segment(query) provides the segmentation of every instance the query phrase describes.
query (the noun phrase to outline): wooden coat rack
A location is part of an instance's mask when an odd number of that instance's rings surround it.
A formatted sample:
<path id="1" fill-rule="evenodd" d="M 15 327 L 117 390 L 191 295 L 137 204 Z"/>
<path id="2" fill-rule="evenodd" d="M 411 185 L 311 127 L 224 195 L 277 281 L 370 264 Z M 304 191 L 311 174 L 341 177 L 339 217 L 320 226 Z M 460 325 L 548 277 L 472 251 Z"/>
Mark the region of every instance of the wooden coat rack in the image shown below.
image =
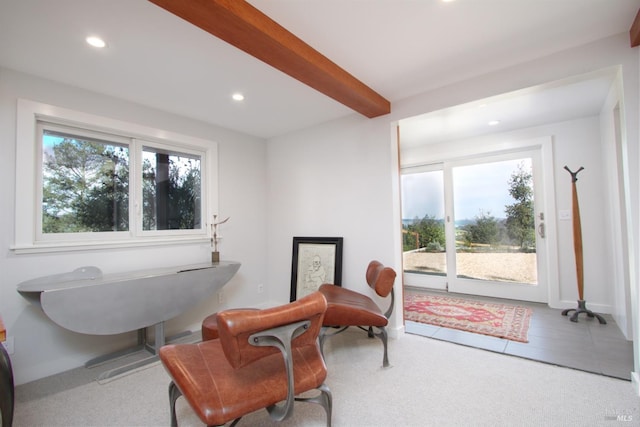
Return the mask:
<path id="1" fill-rule="evenodd" d="M 595 317 L 599 320 L 600 324 L 606 324 L 605 319 L 598 314 L 594 313 L 586 308 L 586 302 L 584 298 L 583 249 L 582 242 L 581 223 L 576 184 L 577 180 L 577 174 L 585 168 L 581 167 L 573 173 L 567 166 L 563 167 L 571 174 L 572 180 L 572 203 L 573 225 L 574 251 L 575 252 L 578 296 L 578 309 L 567 309 L 561 312 L 563 316 L 567 316 L 569 312 L 576 311 L 569 319 L 573 322 L 577 322 L 579 313 L 584 313 L 591 318 Z"/>

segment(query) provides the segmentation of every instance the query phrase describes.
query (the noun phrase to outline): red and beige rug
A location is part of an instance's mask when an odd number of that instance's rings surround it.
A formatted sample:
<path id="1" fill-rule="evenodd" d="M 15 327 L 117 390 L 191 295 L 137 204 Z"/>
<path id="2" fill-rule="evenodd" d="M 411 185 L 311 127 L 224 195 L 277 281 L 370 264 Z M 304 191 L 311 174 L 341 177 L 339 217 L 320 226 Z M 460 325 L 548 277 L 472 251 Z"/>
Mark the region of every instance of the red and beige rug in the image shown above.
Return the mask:
<path id="1" fill-rule="evenodd" d="M 430 295 L 405 291 L 404 305 L 405 319 L 417 322 L 503 338 L 514 341 L 528 342 L 527 334 L 532 313 L 531 309 L 526 307 L 469 300 L 444 296 Z"/>

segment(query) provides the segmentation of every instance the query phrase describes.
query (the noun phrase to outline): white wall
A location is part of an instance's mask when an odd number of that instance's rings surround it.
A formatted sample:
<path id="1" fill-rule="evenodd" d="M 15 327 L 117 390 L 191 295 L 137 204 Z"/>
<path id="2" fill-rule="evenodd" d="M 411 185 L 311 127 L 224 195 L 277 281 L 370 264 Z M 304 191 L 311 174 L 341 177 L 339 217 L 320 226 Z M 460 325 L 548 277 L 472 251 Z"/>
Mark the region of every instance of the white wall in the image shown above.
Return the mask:
<path id="1" fill-rule="evenodd" d="M 219 214 L 232 218 L 219 229 L 223 239 L 220 245 L 222 258 L 240 261 L 242 265 L 239 272 L 223 289 L 223 304 L 219 305 L 216 294 L 201 303 L 191 311 L 168 322 L 166 328 L 168 335 L 188 329 L 199 330 L 201 319 L 220 308 L 259 305 L 268 295 L 269 289 L 259 296 L 256 291 L 258 283 L 266 283 L 266 148 L 263 140 L 229 131 L 206 124 L 94 93 L 44 80 L 6 69 L 0 69 L 0 144 L 3 154 L 3 166 L 0 170 L 0 245 L 0 311 L 9 335 L 14 338 L 15 353 L 11 356 L 17 385 L 26 382 L 82 365 L 90 359 L 136 343 L 136 333 L 130 333 L 112 336 L 90 336 L 70 332 L 52 323 L 40 309 L 31 305 L 16 292 L 16 286 L 22 281 L 46 275 L 70 271 L 82 265 L 97 265 L 105 274 L 163 266 L 170 266 L 203 262 L 210 258 L 208 245 L 193 245 L 48 254 L 16 255 L 9 249 L 13 242 L 14 214 L 15 184 L 15 175 L 20 172 L 20 165 L 15 164 L 16 99 L 23 98 L 214 141 L 219 144 Z"/>
<path id="2" fill-rule="evenodd" d="M 292 240 L 294 236 L 317 237 L 344 237 L 343 256 L 342 285 L 351 289 L 368 290 L 364 277 L 368 262 L 375 258 L 384 264 L 394 265 L 393 239 L 389 227 L 393 211 L 389 145 L 389 125 L 383 121 L 374 121 L 358 116 L 352 116 L 326 125 L 270 141 L 268 151 L 269 282 L 272 286 L 273 297 L 281 301 L 288 301 L 291 275 Z"/>
<path id="3" fill-rule="evenodd" d="M 567 164 L 571 170 L 576 170 L 581 166 L 586 167 L 579 177 L 578 191 L 583 231 L 584 272 L 585 280 L 585 298 L 588 302 L 588 307 L 598 312 L 611 313 L 613 300 L 612 283 L 609 274 L 612 256 L 606 247 L 608 226 L 605 222 L 606 206 L 604 202 L 606 177 L 601 152 L 599 121 L 597 115 L 580 119 L 534 127 L 511 132 L 500 133 L 464 140 L 430 145 L 402 151 L 401 157 L 403 165 L 412 165 L 436 161 L 447 157 L 447 152 L 453 150 L 458 154 L 480 146 L 493 147 L 501 147 L 509 143 L 525 142 L 539 138 L 550 137 L 553 141 L 554 164 L 552 164 L 554 180 L 552 186 L 555 190 L 555 206 L 557 211 L 566 210 L 571 211 L 571 178 L 563 168 Z M 558 234 L 557 248 L 559 271 L 551 276 L 559 279 L 549 284 L 549 306 L 556 308 L 572 308 L 577 306 L 577 294 L 575 260 L 573 245 L 572 222 L 559 220 L 556 212 L 556 226 Z M 541 284 L 547 286 L 546 280 L 541 280 Z M 547 206 L 547 215 L 555 214 L 549 211 Z"/>
<path id="4" fill-rule="evenodd" d="M 631 297 L 631 274 L 633 267 L 629 260 L 630 246 L 629 242 L 633 240 L 630 235 L 626 217 L 629 196 L 625 194 L 625 187 L 628 188 L 625 178 L 629 173 L 624 169 L 630 166 L 622 161 L 625 156 L 624 136 L 621 130 L 623 118 L 621 114 L 621 79 L 618 78 L 616 82 L 610 90 L 600 114 L 600 132 L 602 163 L 605 168 L 603 179 L 605 190 L 603 205 L 605 213 L 605 242 L 610 259 L 607 268 L 610 274 L 607 278 L 607 283 L 611 286 L 613 303 L 611 313 L 616 323 L 628 339 L 632 339 L 633 331 Z"/>
<path id="5" fill-rule="evenodd" d="M 617 65 L 622 65 L 628 154 L 632 217 L 630 226 L 634 236 L 638 236 L 638 165 L 640 156 L 638 146 L 638 57 L 630 47 L 627 33 L 597 42 L 427 92 L 393 104 L 391 115 L 369 120 L 356 116 L 301 131 L 291 135 L 270 139 L 268 148 L 269 214 L 269 239 L 270 249 L 268 278 L 279 298 L 286 297 L 290 278 L 291 237 L 298 235 L 343 235 L 345 239 L 343 286 L 362 291 L 367 291 L 362 277 L 368 259 L 377 258 L 401 272 L 400 218 L 393 206 L 398 203 L 395 157 L 392 129 L 398 120 L 448 107 Z M 592 151 L 584 157 L 584 166 L 593 169 Z M 401 328 L 402 317 L 394 317 L 392 327 Z M 636 261 L 638 252 L 636 239 L 631 255 Z M 604 301 L 610 297 L 599 293 L 592 297 Z M 594 176 L 581 181 L 586 185 L 599 178 Z M 631 284 L 637 289 L 639 279 L 634 274 Z M 588 272 L 595 277 L 602 277 L 606 272 Z M 572 298 L 569 288 L 561 298 Z M 396 316 L 401 310 L 401 302 L 397 301 Z M 559 201 L 567 200 L 560 194 Z"/>

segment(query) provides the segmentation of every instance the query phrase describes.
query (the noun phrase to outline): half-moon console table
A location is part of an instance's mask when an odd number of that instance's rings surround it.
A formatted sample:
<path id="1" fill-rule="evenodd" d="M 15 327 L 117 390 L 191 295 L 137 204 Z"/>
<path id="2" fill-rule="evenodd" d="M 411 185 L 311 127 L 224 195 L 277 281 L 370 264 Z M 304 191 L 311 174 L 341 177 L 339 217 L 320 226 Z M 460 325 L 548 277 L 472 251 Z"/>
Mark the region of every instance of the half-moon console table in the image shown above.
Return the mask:
<path id="1" fill-rule="evenodd" d="M 42 277 L 20 283 L 17 288 L 18 292 L 31 302 L 41 307 L 45 314 L 55 323 L 71 331 L 94 335 L 111 335 L 138 330 L 138 345 L 133 348 L 92 359 L 85 364 L 89 368 L 113 359 L 142 350 L 150 351 L 151 357 L 101 374 L 100 379 L 108 378 L 147 364 L 158 359 L 157 353 L 160 347 L 165 344 L 164 322 L 179 315 L 221 288 L 236 274 L 241 264 L 233 261 L 222 261 L 218 263 L 208 263 L 104 275 L 99 268 L 91 266 L 79 268 L 71 272 Z M 146 331 L 149 326 L 156 326 L 154 347 L 147 344 Z"/>

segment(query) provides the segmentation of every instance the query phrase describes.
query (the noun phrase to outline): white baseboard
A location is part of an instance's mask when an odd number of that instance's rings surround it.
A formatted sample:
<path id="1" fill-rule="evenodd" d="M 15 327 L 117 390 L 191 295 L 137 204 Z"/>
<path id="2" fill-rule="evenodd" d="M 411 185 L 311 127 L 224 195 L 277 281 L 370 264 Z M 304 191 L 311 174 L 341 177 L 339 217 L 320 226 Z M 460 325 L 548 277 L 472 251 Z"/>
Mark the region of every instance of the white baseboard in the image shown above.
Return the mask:
<path id="1" fill-rule="evenodd" d="M 388 332 L 388 336 L 393 339 L 397 339 L 402 336 L 405 332 L 405 328 L 404 325 L 400 325 L 392 328 L 388 328 L 387 330 Z"/>
<path id="2" fill-rule="evenodd" d="M 640 373 L 636 372 L 632 372 L 631 374 L 631 378 L 632 386 L 636 395 L 640 396 Z"/>

